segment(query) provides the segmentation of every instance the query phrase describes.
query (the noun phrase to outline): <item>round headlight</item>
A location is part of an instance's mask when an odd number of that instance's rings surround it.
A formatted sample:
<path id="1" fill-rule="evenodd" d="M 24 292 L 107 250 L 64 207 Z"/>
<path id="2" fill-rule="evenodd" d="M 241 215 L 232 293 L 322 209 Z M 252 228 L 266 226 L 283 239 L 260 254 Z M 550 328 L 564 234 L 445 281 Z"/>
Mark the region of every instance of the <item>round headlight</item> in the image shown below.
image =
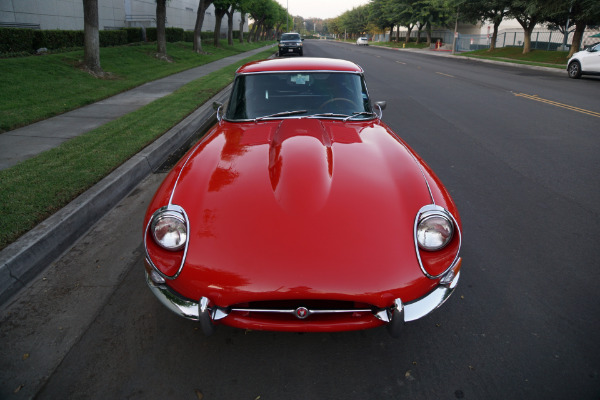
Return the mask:
<path id="1" fill-rule="evenodd" d="M 151 231 L 154 239 L 158 245 L 167 250 L 176 251 L 181 249 L 184 247 L 187 240 L 187 229 L 184 217 L 177 212 L 167 211 L 154 217 L 151 227 Z"/>
<path id="2" fill-rule="evenodd" d="M 454 226 L 451 220 L 447 217 L 441 214 L 435 213 L 436 214 L 423 215 L 418 224 L 417 229 L 417 240 L 419 245 L 423 250 L 434 251 L 444 248 L 452 239 L 454 231 Z"/>

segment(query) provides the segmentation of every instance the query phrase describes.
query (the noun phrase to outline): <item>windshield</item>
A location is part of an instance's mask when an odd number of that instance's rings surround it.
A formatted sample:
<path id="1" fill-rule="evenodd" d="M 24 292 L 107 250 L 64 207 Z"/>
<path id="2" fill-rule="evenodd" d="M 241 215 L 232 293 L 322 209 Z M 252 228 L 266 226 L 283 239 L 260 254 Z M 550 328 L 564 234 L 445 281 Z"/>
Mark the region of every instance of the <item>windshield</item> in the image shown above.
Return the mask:
<path id="1" fill-rule="evenodd" d="M 363 78 L 360 74 L 328 72 L 290 72 L 241 75 L 236 78 L 225 117 L 228 120 L 250 120 L 272 118 L 301 117 L 345 119 L 349 117 L 353 119 L 369 119 L 374 117 Z"/>
<path id="2" fill-rule="evenodd" d="M 300 41 L 301 39 L 299 34 L 282 34 L 280 41 L 281 40 L 286 41 L 290 41 L 294 40 L 296 41 Z"/>

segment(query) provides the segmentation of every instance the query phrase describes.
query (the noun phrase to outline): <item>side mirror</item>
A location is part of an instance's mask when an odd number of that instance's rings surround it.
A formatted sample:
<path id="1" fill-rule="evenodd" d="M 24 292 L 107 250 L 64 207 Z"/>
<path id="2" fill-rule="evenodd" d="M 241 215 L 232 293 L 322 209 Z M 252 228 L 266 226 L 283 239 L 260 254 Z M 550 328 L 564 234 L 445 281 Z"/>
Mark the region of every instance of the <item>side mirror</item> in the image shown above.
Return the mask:
<path id="1" fill-rule="evenodd" d="M 387 106 L 387 102 L 385 101 L 379 101 L 375 102 L 375 107 L 379 108 L 379 113 L 378 118 L 381 119 L 382 117 L 383 111 L 386 107 Z"/>
<path id="2" fill-rule="evenodd" d="M 223 116 L 222 117 L 221 113 L 223 106 L 223 104 L 219 102 L 216 101 L 212 103 L 213 110 L 217 111 L 216 112 L 216 116 L 218 121 L 221 121 Z"/>

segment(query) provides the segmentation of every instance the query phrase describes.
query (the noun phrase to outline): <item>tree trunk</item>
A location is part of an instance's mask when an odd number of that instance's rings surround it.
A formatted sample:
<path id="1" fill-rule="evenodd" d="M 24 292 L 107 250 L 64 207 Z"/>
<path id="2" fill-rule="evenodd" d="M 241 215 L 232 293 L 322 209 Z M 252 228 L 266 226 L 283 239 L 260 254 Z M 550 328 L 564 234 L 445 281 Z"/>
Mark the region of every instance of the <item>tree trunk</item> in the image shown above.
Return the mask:
<path id="1" fill-rule="evenodd" d="M 575 22 L 576 27 L 572 41 L 572 44 L 568 55 L 567 58 L 568 59 L 573 56 L 573 54 L 579 50 L 581 46 L 581 41 L 587 24 L 583 22 Z"/>
<path id="2" fill-rule="evenodd" d="M 228 24 L 228 29 L 227 36 L 228 44 L 229 46 L 233 46 L 233 19 L 235 10 L 232 5 L 230 9 L 226 12 L 227 16 Z"/>
<path id="3" fill-rule="evenodd" d="M 523 53 L 521 54 L 528 54 L 531 50 L 531 39 L 532 29 L 525 29 L 524 32 L 524 38 Z"/>
<path id="4" fill-rule="evenodd" d="M 407 31 L 405 39 L 405 43 L 408 44 L 410 42 L 410 38 L 411 32 L 414 26 L 408 25 L 407 27 Z"/>
<path id="5" fill-rule="evenodd" d="M 427 42 L 427 46 L 431 48 L 432 40 L 431 23 L 429 22 L 428 21 L 426 28 Z"/>
<path id="6" fill-rule="evenodd" d="M 157 29 L 156 33 L 157 37 L 157 58 L 162 59 L 167 58 L 165 25 L 166 21 L 166 0 L 156 0 L 156 19 Z"/>
<path id="7" fill-rule="evenodd" d="M 256 28 L 254 32 L 253 42 L 257 42 L 259 39 L 259 35 L 261 32 L 263 23 L 263 19 L 260 19 L 262 20 L 256 22 Z"/>
<path id="8" fill-rule="evenodd" d="M 104 74 L 100 64 L 98 16 L 98 0 L 83 0 L 84 14 L 84 61 L 85 67 L 89 72 L 95 76 L 103 76 Z"/>
<path id="9" fill-rule="evenodd" d="M 500 22 L 495 22 L 493 28 L 493 32 L 491 40 L 489 50 L 488 48 L 488 52 L 494 51 L 496 47 L 496 44 L 498 33 Z"/>
<path id="10" fill-rule="evenodd" d="M 223 17 L 225 15 L 226 11 L 227 10 L 215 10 L 215 20 L 214 37 L 214 41 L 213 43 L 215 47 L 220 47 L 220 30 Z"/>
<path id="11" fill-rule="evenodd" d="M 247 43 L 250 43 L 254 41 L 255 33 L 258 27 L 258 21 L 256 18 L 252 18 L 254 19 L 254 22 L 251 29 L 250 30 L 247 39 Z"/>
<path id="12" fill-rule="evenodd" d="M 393 24 L 390 28 L 390 32 L 388 42 L 390 42 L 391 44 L 392 41 L 394 29 L 394 25 Z"/>
<path id="13" fill-rule="evenodd" d="M 524 19 L 522 20 L 518 18 L 516 19 L 523 28 L 524 32 L 524 39 L 523 54 L 528 54 L 531 50 L 531 35 L 534 28 L 537 23 L 537 18 L 533 17 L 528 20 Z"/>
<path id="14" fill-rule="evenodd" d="M 203 24 L 205 13 L 207 8 L 212 4 L 213 0 L 199 0 L 199 3 L 196 22 L 194 30 L 193 49 L 196 53 L 204 53 L 202 48 L 201 37 L 201 32 Z"/>
<path id="15" fill-rule="evenodd" d="M 242 10 L 240 13 L 240 16 L 241 14 L 239 29 L 239 43 L 242 44 L 244 40 L 243 31 L 245 23 L 245 14 Z"/>

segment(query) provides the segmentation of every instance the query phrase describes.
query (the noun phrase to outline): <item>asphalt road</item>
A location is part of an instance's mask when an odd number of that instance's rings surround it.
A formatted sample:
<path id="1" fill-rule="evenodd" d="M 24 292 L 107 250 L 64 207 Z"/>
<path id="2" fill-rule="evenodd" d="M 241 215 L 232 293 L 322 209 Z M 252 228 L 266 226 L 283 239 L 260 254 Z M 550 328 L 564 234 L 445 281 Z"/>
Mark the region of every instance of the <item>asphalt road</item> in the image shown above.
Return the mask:
<path id="1" fill-rule="evenodd" d="M 561 74 L 330 42 L 305 41 L 305 56 L 346 58 L 364 67 L 371 98 L 389 102 L 383 119 L 426 160 L 450 190 L 460 210 L 464 228 L 463 271 L 457 291 L 447 303 L 426 318 L 408 324 L 401 339 L 391 339 L 385 329 L 329 334 L 246 332 L 221 326 L 215 335 L 205 339 L 195 323 L 176 317 L 156 301 L 143 282 L 141 222 L 144 209 L 163 174 L 148 178 L 84 238 L 0 312 L 0 398 L 168 399 L 519 399 L 597 399 L 600 395 L 600 306 L 596 286 L 600 279 L 599 215 L 600 191 L 600 78 L 572 80 Z"/>

